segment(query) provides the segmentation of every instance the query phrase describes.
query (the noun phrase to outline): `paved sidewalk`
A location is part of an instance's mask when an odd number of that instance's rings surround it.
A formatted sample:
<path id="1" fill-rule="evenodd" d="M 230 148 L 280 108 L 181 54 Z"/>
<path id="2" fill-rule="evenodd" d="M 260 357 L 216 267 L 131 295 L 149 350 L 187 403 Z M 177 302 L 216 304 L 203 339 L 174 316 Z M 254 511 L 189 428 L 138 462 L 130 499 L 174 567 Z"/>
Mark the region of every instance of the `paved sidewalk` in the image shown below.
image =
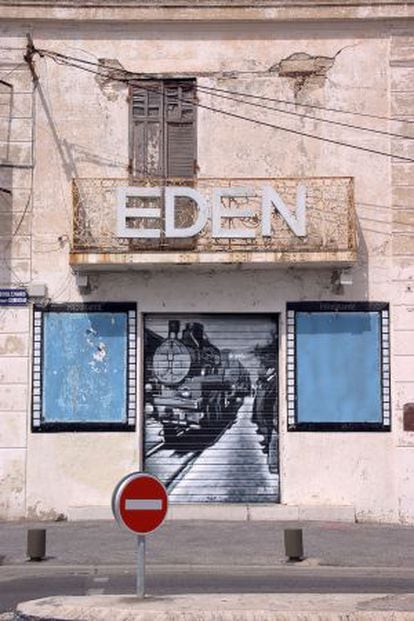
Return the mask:
<path id="1" fill-rule="evenodd" d="M 168 521 L 147 538 L 147 564 L 152 565 L 258 566 L 276 566 L 285 563 L 283 536 L 284 528 L 303 527 L 305 563 L 349 567 L 387 567 L 414 568 L 414 526 L 310 522 L 298 524 L 290 522 L 259 522 L 179 521 Z M 58 565 L 82 566 L 91 565 L 134 565 L 136 558 L 135 536 L 123 530 L 113 521 L 82 522 L 30 522 L 0 523 L 0 557 L 3 565 L 22 565 L 27 562 L 26 553 L 27 529 L 32 528 L 45 528 L 47 532 L 47 560 L 38 565 L 44 567 Z"/>

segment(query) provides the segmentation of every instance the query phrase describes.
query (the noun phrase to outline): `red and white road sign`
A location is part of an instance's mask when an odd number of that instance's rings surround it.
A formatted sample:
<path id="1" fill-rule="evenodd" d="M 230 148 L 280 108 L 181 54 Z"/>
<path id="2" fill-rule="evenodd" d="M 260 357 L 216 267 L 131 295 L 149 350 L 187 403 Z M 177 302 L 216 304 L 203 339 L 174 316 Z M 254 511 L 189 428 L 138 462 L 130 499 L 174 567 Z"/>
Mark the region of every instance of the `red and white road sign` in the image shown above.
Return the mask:
<path id="1" fill-rule="evenodd" d="M 139 472 L 135 472 L 128 475 L 118 483 L 113 493 L 112 500 L 112 511 L 118 523 L 137 534 L 144 535 L 149 533 L 158 528 L 165 519 L 168 507 L 168 496 L 165 486 L 155 476 Z"/>

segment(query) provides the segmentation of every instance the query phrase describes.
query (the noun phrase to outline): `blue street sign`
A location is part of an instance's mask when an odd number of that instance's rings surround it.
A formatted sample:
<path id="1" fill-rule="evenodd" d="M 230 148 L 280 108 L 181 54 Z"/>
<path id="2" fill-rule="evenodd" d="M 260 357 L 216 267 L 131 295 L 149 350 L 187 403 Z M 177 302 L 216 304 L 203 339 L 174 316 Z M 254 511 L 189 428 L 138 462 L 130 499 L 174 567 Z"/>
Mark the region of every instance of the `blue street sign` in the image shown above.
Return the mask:
<path id="1" fill-rule="evenodd" d="M 0 306 L 20 306 L 28 304 L 28 299 L 27 290 L 20 288 L 14 289 L 0 289 Z"/>

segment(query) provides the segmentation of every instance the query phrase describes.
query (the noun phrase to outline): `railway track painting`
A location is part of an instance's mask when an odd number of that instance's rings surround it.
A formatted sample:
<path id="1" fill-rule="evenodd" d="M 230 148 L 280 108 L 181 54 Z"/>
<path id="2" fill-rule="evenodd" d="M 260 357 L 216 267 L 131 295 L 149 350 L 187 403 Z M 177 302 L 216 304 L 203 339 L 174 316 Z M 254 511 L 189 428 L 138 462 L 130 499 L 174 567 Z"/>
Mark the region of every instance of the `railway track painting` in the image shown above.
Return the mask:
<path id="1" fill-rule="evenodd" d="M 144 399 L 145 423 L 145 469 L 161 479 L 177 502 L 240 501 L 243 496 L 238 479 L 246 479 L 243 473 L 250 471 L 249 502 L 268 502 L 278 497 L 278 478 L 270 476 L 277 472 L 277 440 L 278 426 L 277 409 L 278 385 L 277 362 L 277 324 L 274 318 L 261 316 L 185 315 L 152 315 L 145 318 L 144 358 L 145 362 Z M 202 463 L 202 474 L 195 483 L 193 474 L 200 469 Z M 208 488 L 214 490 L 207 495 L 202 491 Z M 183 484 L 192 480 L 191 486 Z"/>

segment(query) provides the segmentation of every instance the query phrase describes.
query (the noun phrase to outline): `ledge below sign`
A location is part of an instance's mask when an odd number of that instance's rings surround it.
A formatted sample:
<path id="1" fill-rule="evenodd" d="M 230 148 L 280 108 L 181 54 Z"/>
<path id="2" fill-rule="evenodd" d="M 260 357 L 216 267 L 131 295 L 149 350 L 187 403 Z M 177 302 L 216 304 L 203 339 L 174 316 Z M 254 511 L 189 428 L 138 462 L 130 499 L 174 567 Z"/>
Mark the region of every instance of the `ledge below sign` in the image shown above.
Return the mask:
<path id="1" fill-rule="evenodd" d="M 157 267 L 164 268 L 169 265 L 188 267 L 204 266 L 211 267 L 222 265 L 231 266 L 238 266 L 246 269 L 256 267 L 264 268 L 285 267 L 289 265 L 297 265 L 303 267 L 326 267 L 330 266 L 345 267 L 354 264 L 358 258 L 355 250 L 350 251 L 324 252 L 303 253 L 243 252 L 198 253 L 194 252 L 172 252 L 120 253 L 83 253 L 71 252 L 70 257 L 70 264 L 78 270 L 93 271 L 110 271 L 140 270 Z"/>

